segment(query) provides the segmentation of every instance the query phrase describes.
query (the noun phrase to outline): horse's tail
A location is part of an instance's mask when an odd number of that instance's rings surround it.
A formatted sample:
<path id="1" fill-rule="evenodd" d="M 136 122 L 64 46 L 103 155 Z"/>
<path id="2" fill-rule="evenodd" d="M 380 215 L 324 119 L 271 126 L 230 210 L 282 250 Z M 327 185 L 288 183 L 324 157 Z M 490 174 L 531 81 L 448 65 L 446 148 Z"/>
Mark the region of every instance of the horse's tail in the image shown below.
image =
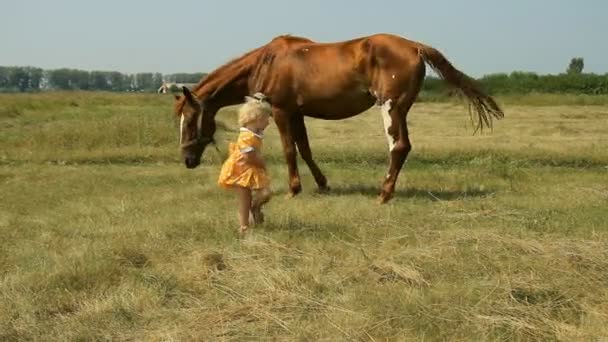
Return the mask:
<path id="1" fill-rule="evenodd" d="M 483 130 L 483 126 L 492 128 L 492 118 L 500 119 L 504 117 L 504 113 L 492 97 L 483 92 L 474 80 L 454 67 L 439 51 L 432 47 L 423 44 L 419 44 L 419 53 L 423 60 L 433 68 L 442 79 L 452 86 L 460 90 L 467 99 L 469 103 L 469 112 L 473 121 L 473 115 L 470 108 L 473 107 L 477 113 L 478 119 L 478 123 L 475 132 L 479 129 Z"/>

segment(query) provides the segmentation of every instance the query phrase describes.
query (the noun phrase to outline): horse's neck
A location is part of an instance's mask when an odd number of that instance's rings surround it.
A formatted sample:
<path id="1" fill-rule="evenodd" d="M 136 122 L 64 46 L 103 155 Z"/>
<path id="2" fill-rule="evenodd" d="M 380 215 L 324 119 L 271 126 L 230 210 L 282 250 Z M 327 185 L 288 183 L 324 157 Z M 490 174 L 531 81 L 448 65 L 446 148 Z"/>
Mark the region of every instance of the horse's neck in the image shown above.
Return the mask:
<path id="1" fill-rule="evenodd" d="M 218 110 L 223 107 L 237 104 L 244 101 L 244 96 L 248 94 L 248 73 L 246 74 L 242 74 L 232 78 L 220 77 L 223 75 L 213 75 L 216 77 L 208 78 L 201 82 L 195 91 L 196 97 L 200 100 L 205 103 L 206 106 Z"/>
<path id="2" fill-rule="evenodd" d="M 219 109 L 226 106 L 242 103 L 244 101 L 244 97 L 250 93 L 249 85 L 253 70 L 255 69 L 264 47 L 260 47 L 249 52 L 225 64 L 209 74 L 195 87 L 195 93 L 198 99 L 203 101 L 207 106 Z"/>

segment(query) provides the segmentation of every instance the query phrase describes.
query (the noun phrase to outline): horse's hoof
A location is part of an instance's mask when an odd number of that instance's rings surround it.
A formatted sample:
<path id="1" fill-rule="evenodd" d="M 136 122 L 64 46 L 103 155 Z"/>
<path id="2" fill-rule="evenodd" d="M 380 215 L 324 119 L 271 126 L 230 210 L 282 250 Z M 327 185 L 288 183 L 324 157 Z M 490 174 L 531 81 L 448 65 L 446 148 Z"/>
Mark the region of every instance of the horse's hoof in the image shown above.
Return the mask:
<path id="1" fill-rule="evenodd" d="M 299 194 L 302 190 L 302 187 L 300 183 L 294 183 L 289 186 L 288 194 L 286 196 L 287 199 L 292 198 Z"/>
<path id="2" fill-rule="evenodd" d="M 318 188 L 318 193 L 323 194 L 329 193 L 331 189 L 329 186 L 322 186 Z"/>
<path id="3" fill-rule="evenodd" d="M 380 204 L 385 204 L 393 197 L 392 194 L 390 194 L 382 192 L 378 197 L 378 200 Z"/>
<path id="4" fill-rule="evenodd" d="M 252 210 L 252 214 L 253 220 L 255 225 L 263 224 L 264 222 L 264 215 L 260 208 L 255 208 L 257 209 Z"/>

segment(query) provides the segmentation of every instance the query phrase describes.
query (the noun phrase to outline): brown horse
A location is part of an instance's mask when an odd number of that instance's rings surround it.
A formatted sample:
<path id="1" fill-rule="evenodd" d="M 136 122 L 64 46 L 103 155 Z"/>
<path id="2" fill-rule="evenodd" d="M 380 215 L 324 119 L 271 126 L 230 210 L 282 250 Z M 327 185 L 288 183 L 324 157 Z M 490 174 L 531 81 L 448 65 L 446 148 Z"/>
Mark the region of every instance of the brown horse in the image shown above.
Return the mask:
<path id="1" fill-rule="evenodd" d="M 245 96 L 260 92 L 268 96 L 273 108 L 273 117 L 280 135 L 289 173 L 289 194 L 293 196 L 302 190 L 296 162 L 296 150 L 300 153 L 310 170 L 320 190 L 328 190 L 327 180 L 313 159 L 304 122 L 304 116 L 330 120 L 345 119 L 366 111 L 375 104 L 380 106 L 389 147 L 390 161 L 389 168 L 380 193 L 382 204 L 392 197 L 398 175 L 411 149 L 406 117 L 420 90 L 425 76 L 425 61 L 449 84 L 459 90 L 469 100 L 469 109 L 474 108 L 478 121 L 478 128 L 491 127 L 493 118 L 501 119 L 504 115 L 495 101 L 481 90 L 473 80 L 458 70 L 437 50 L 427 45 L 390 34 L 379 34 L 336 43 L 317 43 L 305 38 L 290 36 L 281 36 L 223 65 L 202 79 L 192 92 L 184 87 L 182 97 L 176 95 L 175 114 L 181 118 L 180 133 L 180 144 L 186 167 L 193 168 L 200 164 L 201 156 L 207 145 L 214 141 L 216 111 L 223 107 L 243 102 Z"/>

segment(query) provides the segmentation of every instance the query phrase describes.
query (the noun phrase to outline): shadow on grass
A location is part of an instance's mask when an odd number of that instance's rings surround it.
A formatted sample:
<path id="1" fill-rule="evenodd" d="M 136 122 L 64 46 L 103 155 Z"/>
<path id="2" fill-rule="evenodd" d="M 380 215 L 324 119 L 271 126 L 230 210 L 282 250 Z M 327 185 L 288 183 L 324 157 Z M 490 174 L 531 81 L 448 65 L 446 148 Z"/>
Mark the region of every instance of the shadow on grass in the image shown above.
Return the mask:
<path id="1" fill-rule="evenodd" d="M 296 237 L 300 238 L 304 237 L 312 239 L 327 239 L 336 238 L 351 242 L 355 238 L 351 235 L 353 229 L 350 225 L 337 222 L 328 222 L 324 220 L 320 220 L 313 218 L 309 220 L 304 220 L 294 217 L 288 217 L 287 219 L 277 220 L 271 218 L 261 225 L 254 228 L 268 232 L 280 232 L 287 233 L 292 237 Z"/>
<path id="2" fill-rule="evenodd" d="M 427 199 L 433 201 L 451 201 L 469 197 L 485 197 L 493 194 L 497 192 L 492 189 L 469 189 L 460 191 L 452 190 L 419 189 L 417 188 L 407 188 L 402 190 L 395 189 L 394 198 L 406 198 Z M 357 194 L 376 197 L 380 194 L 380 186 L 363 185 L 359 184 L 357 185 L 352 185 L 332 186 L 328 192 L 318 193 L 319 196 L 332 196 L 355 195 Z"/>

